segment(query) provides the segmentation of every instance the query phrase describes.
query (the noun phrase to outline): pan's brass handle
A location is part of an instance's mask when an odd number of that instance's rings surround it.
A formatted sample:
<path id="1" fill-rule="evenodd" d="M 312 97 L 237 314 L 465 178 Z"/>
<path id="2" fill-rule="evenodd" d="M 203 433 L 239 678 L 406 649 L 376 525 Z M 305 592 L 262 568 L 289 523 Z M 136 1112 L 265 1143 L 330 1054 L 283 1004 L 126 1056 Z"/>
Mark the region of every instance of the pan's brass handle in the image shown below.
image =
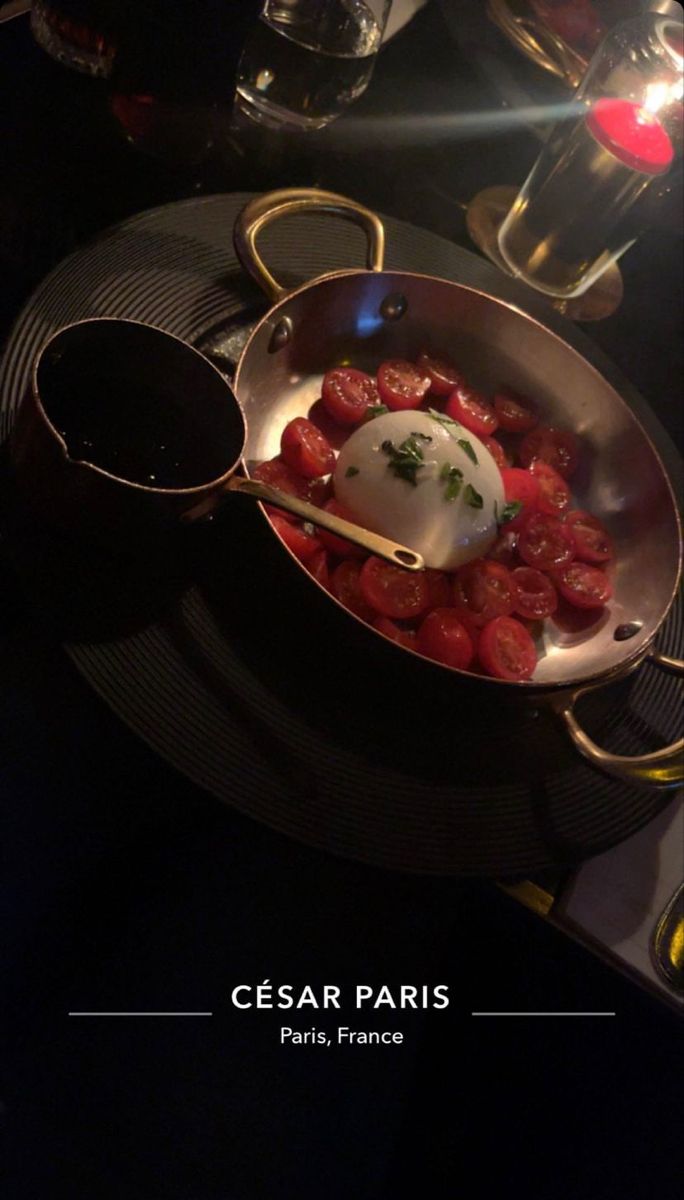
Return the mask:
<path id="1" fill-rule="evenodd" d="M 667 673 L 684 676 L 684 660 L 674 658 L 670 656 L 663 654 L 655 648 L 649 655 L 649 661 L 660 668 Z"/>
<path id="2" fill-rule="evenodd" d="M 489 17 L 506 35 L 510 37 L 522 48 L 544 69 L 559 77 L 571 87 L 576 88 L 584 73 L 585 65 L 580 57 L 560 38 L 547 26 L 537 21 L 532 15 L 513 13 L 506 0 L 488 0 L 487 8 Z"/>
<path id="3" fill-rule="evenodd" d="M 559 698 L 553 706 L 579 752 L 593 765 L 610 775 L 628 783 L 647 785 L 662 789 L 680 786 L 684 781 L 684 738 L 679 739 L 671 745 L 650 753 L 636 756 L 621 756 L 608 752 L 593 742 L 581 727 L 573 711 L 575 703 L 580 696 L 594 688 L 582 688 L 568 697 Z M 661 654 L 654 649 L 648 657 L 653 664 L 671 673 L 678 675 L 684 674 L 684 662 Z"/>
<path id="4" fill-rule="evenodd" d="M 233 476 L 226 483 L 227 490 L 247 495 L 292 513 L 313 524 L 349 540 L 367 551 L 409 571 L 422 571 L 425 565 L 421 554 L 352 523 L 312 504 L 259 481 Z"/>
<path id="5" fill-rule="evenodd" d="M 541 66 L 560 77 L 570 87 L 575 89 L 579 86 L 586 68 L 581 59 L 548 27 L 532 18 L 519 18 L 518 23 L 522 29 L 530 33 L 532 47 Z"/>
<path id="6" fill-rule="evenodd" d="M 354 222 L 365 231 L 367 239 L 367 266 L 369 270 L 382 271 L 384 259 L 384 227 L 377 215 L 352 199 L 330 192 L 314 189 L 290 188 L 273 191 L 257 197 L 247 203 L 238 216 L 233 235 L 236 254 L 245 269 L 274 304 L 285 298 L 289 291 L 277 282 L 266 266 L 256 248 L 256 239 L 261 230 L 280 217 L 296 213 L 310 213 L 330 212 Z"/>

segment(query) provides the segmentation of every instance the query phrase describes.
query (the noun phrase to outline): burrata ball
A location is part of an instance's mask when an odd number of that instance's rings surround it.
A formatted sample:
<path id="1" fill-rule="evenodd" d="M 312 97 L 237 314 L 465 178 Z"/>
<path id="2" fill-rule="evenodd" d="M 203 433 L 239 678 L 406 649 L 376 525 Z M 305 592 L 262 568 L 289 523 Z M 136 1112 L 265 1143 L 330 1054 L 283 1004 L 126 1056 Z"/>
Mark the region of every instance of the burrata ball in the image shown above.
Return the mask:
<path id="1" fill-rule="evenodd" d="M 340 450 L 334 473 L 335 495 L 361 525 L 398 542 L 421 554 L 429 567 L 449 571 L 485 554 L 496 538 L 505 503 L 502 479 L 496 463 L 481 441 L 462 426 L 442 414 L 411 410 L 392 412 L 371 419 L 354 431 Z"/>

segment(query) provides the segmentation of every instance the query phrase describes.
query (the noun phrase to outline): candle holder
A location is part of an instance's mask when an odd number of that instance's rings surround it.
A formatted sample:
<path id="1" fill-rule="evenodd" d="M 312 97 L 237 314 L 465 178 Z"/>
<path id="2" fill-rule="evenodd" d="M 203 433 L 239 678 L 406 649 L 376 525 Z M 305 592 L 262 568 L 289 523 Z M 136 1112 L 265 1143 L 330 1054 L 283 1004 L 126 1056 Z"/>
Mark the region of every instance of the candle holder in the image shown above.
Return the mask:
<path id="1" fill-rule="evenodd" d="M 467 207 L 465 217 L 468 233 L 471 239 L 486 256 L 503 272 L 513 277 L 515 273 L 510 270 L 500 251 L 498 239 L 501 226 L 514 205 L 518 192 L 514 186 L 496 185 L 483 190 L 476 195 Z M 605 319 L 614 313 L 622 302 L 624 290 L 622 273 L 617 263 L 613 262 L 587 291 L 576 297 L 548 297 L 555 310 L 572 320 L 582 322 L 591 322 Z"/>
<path id="2" fill-rule="evenodd" d="M 475 197 L 467 212 L 468 229 L 475 243 L 507 272 L 548 296 L 555 305 L 578 320 L 599 319 L 615 310 L 623 291 L 617 260 L 658 216 L 658 199 L 670 189 L 673 171 L 681 168 L 683 72 L 683 24 L 655 13 L 616 26 L 602 42 L 568 108 L 567 115 L 553 128 L 531 172 L 517 195 L 502 189 L 489 189 Z"/>

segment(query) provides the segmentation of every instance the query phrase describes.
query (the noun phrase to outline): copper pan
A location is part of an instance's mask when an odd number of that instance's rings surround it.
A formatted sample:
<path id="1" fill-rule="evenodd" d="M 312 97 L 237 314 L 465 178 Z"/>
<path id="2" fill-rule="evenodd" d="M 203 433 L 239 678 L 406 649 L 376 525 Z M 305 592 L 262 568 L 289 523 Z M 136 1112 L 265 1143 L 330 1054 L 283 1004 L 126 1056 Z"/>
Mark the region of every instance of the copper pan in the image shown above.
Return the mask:
<path id="1" fill-rule="evenodd" d="M 415 357 L 423 348 L 454 357 L 475 385 L 488 392 L 503 382 L 537 397 L 549 422 L 576 431 L 586 449 L 572 489 L 580 505 L 602 516 L 615 541 L 614 600 L 586 629 L 564 632 L 547 622 L 546 642 L 533 681 L 517 683 L 484 679 L 452 669 L 455 689 L 482 686 L 535 704 L 548 703 L 578 750 L 595 767 L 627 782 L 668 788 L 684 781 L 684 739 L 656 752 L 632 757 L 617 756 L 597 746 L 580 727 L 573 708 L 582 694 L 622 678 L 648 661 L 667 671 L 684 674 L 684 663 L 660 655 L 653 642 L 673 603 L 681 570 L 681 529 L 673 491 L 657 451 L 623 398 L 577 351 L 522 310 L 477 290 L 431 276 L 383 270 L 384 232 L 379 217 L 348 198 L 316 190 L 287 189 L 260 196 L 246 206 L 235 223 L 234 242 L 240 262 L 275 305 L 256 326 L 241 356 L 233 386 L 249 427 L 243 456 L 246 470 L 278 453 L 282 429 L 296 415 L 307 415 L 320 395 L 321 377 L 329 367 L 346 361 L 373 371 L 384 357 Z M 274 279 L 257 250 L 258 235 L 273 220 L 294 213 L 333 213 L 358 223 L 367 237 L 367 268 L 334 272 L 289 291 Z M 426 660 L 396 645 L 395 652 L 406 656 L 406 671 L 417 671 Z M 368 637 L 383 636 L 369 629 Z"/>

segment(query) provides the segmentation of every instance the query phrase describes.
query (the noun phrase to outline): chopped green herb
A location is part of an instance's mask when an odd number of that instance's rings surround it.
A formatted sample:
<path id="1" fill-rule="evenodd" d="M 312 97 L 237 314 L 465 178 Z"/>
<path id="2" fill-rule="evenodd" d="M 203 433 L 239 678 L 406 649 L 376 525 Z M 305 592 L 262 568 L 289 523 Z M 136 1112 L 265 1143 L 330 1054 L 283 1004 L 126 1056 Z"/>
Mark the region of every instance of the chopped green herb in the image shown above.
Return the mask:
<path id="1" fill-rule="evenodd" d="M 347 468 L 345 475 L 346 478 L 350 478 L 359 474 L 359 468 L 352 465 Z"/>
<path id="2" fill-rule="evenodd" d="M 522 502 L 518 500 L 514 500 L 505 504 L 500 517 L 498 515 L 497 506 L 495 502 L 495 518 L 498 524 L 504 524 L 514 519 L 519 514 L 523 507 Z"/>
<path id="3" fill-rule="evenodd" d="M 463 480 L 463 472 L 458 468 L 452 466 L 446 461 L 442 466 L 440 472 L 440 480 L 446 483 L 444 498 L 447 502 L 456 499 L 460 493 Z"/>
<path id="4" fill-rule="evenodd" d="M 479 509 L 483 509 L 483 498 L 470 483 L 465 487 L 464 498 L 467 504 L 474 508 Z"/>
<path id="5" fill-rule="evenodd" d="M 462 477 L 455 474 L 450 479 L 445 490 L 444 497 L 446 501 L 451 501 L 457 498 L 460 493 L 462 485 Z"/>
<path id="6" fill-rule="evenodd" d="M 478 459 L 475 451 L 470 441 L 466 439 L 458 438 L 457 443 L 475 465 L 478 465 Z"/>
<path id="7" fill-rule="evenodd" d="M 367 408 L 365 415 L 365 420 L 370 420 L 382 415 L 384 415 L 389 412 L 389 407 L 381 403 L 376 405 L 372 405 Z"/>
<path id="8" fill-rule="evenodd" d="M 418 439 L 426 440 L 423 435 L 412 434 L 402 442 L 398 448 L 394 446 L 391 440 L 385 440 L 381 446 L 382 451 L 390 458 L 388 466 L 397 476 L 404 479 L 413 486 L 417 486 L 416 472 L 425 465 L 423 452 Z"/>

